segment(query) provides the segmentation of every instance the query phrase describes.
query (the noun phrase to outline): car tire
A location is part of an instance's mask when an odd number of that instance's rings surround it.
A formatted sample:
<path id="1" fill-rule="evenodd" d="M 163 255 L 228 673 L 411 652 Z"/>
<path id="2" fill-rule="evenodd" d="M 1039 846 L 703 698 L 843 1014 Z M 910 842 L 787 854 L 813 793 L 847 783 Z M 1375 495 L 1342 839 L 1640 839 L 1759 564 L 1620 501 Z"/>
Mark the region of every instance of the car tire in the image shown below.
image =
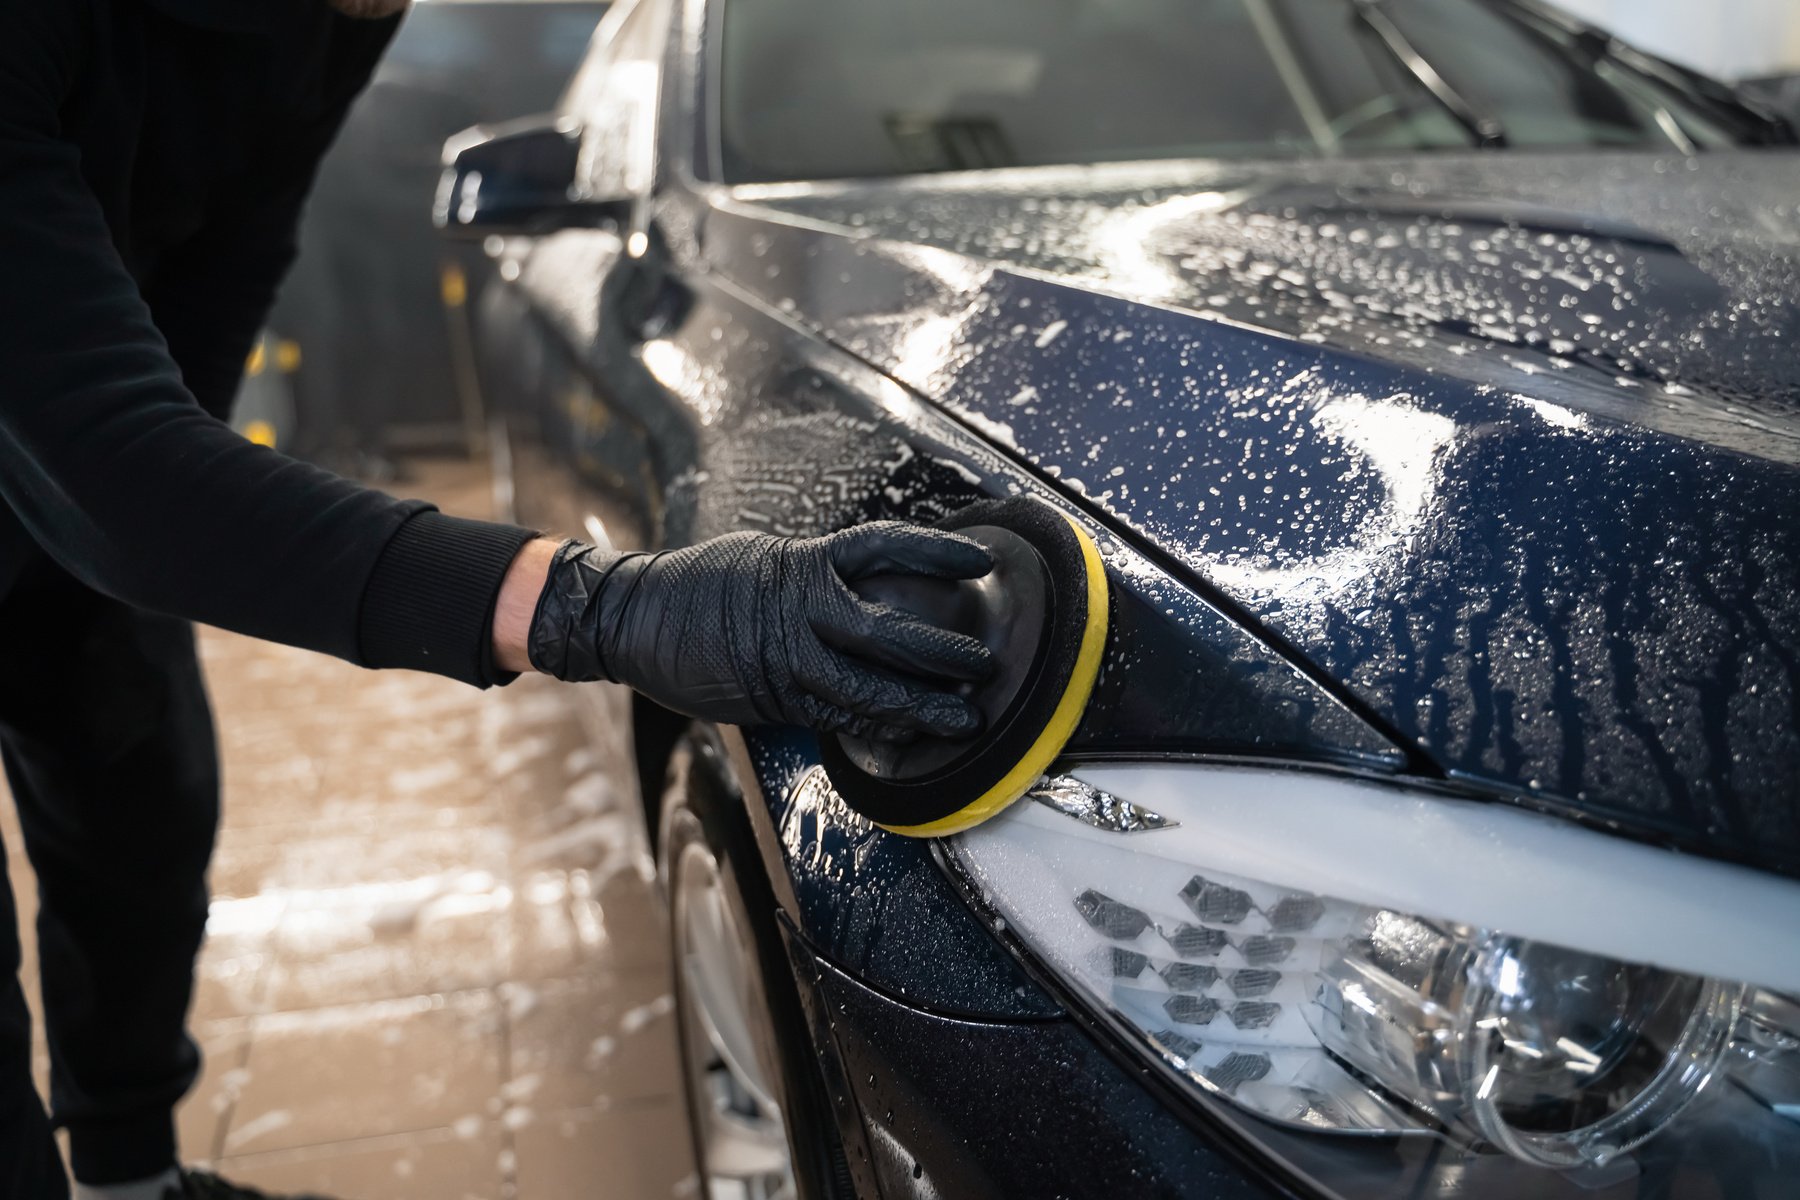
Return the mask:
<path id="1" fill-rule="evenodd" d="M 854 1200 L 855 1193 L 776 916 L 777 908 L 739 790 L 731 784 L 723 755 L 708 732 L 695 729 L 681 736 L 668 760 L 661 808 L 658 865 L 667 898 L 677 1024 L 687 1110 L 703 1197 L 751 1200 Z"/>

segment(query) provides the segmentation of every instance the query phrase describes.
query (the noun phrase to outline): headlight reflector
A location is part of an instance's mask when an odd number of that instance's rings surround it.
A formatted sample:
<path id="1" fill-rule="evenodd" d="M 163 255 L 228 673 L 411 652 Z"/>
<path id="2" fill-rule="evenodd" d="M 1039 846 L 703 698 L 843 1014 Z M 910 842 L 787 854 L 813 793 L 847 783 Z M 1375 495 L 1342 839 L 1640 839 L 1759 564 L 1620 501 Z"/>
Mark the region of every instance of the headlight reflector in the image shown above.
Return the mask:
<path id="1" fill-rule="evenodd" d="M 1740 1013 L 1745 986 L 1672 973 L 1536 943 L 1491 939 L 1469 971 L 1474 984 L 1464 1002 L 1465 1025 L 1456 1037 L 1462 1049 L 1462 1097 L 1482 1134 L 1497 1146 L 1527 1161 L 1550 1167 L 1601 1166 L 1654 1135 L 1694 1099 L 1719 1067 Z"/>
<path id="2" fill-rule="evenodd" d="M 1102 807 L 1153 809 L 1129 822 L 1085 820 L 1070 795 L 1082 785 L 1064 778 L 1054 805 L 1027 804 L 956 839 L 948 851 L 971 889 L 1052 971 L 1165 1067 L 1213 1098 L 1285 1129 L 1341 1137 L 1421 1139 L 1454 1148 L 1436 1182 L 1444 1190 L 1518 1187 L 1518 1164 L 1557 1173 L 1589 1194 L 1648 1168 L 1631 1154 L 1672 1127 L 1703 1126 L 1682 1114 L 1721 1090 L 1764 1162 L 1754 1172 L 1800 1171 L 1800 1007 L 1748 978 L 1786 983 L 1800 967 L 1800 886 L 1623 842 L 1505 807 L 1426 797 L 1423 803 L 1467 812 L 1473 842 L 1490 852 L 1464 864 L 1451 898 L 1482 915 L 1517 914 L 1522 930 L 1472 923 L 1464 912 L 1428 910 L 1412 856 L 1431 848 L 1398 836 L 1387 858 L 1364 861 L 1355 899 L 1312 891 L 1307 866 L 1328 854 L 1335 807 L 1312 807 L 1316 822 L 1282 812 L 1284 772 L 1165 766 L 1084 770 L 1093 783 L 1116 778 Z M 1654 965 L 1609 953 L 1612 931 L 1643 945 L 1630 914 L 1569 914 L 1558 937 L 1555 897 L 1508 898 L 1510 854 L 1544 859 L 1534 838 L 1593 840 L 1572 857 L 1604 875 L 1622 865 L 1652 870 L 1692 909 Z M 1723 896 L 1729 903 L 1753 896 L 1774 944 L 1720 947 L 1709 902 Z M 1379 822 L 1385 788 L 1308 776 L 1304 807 L 1339 805 Z M 1287 856 L 1254 843 L 1266 837 L 1327 841 Z M 1387 1194 L 1397 1181 L 1359 1170 L 1352 1193 Z M 1422 797 L 1389 792 L 1393 819 L 1404 821 Z M 1385 881 L 1411 901 L 1407 912 L 1379 902 Z M 1203 799 L 1221 791 L 1252 802 L 1233 809 Z M 1744 967 L 1730 979 L 1685 968 Z M 1253 861 L 1275 880 L 1238 873 Z M 1714 944 L 1683 939 L 1714 933 Z"/>

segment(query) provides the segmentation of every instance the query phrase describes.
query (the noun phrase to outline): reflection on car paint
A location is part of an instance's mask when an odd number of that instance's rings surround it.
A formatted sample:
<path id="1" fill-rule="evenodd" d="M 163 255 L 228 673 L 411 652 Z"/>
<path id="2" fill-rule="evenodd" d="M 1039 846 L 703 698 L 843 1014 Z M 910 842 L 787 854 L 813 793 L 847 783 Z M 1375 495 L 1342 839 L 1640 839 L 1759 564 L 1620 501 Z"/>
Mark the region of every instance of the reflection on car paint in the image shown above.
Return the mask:
<path id="1" fill-rule="evenodd" d="M 759 210 L 738 200 L 711 237 L 724 271 L 958 416 L 1179 563 L 1190 581 L 1254 617 L 1450 775 L 1692 848 L 1800 872 L 1800 817 L 1791 802 L 1800 756 L 1794 713 L 1800 672 L 1800 418 L 1797 409 L 1793 156 L 1725 155 L 1690 170 L 1686 160 L 1332 165 L 1349 189 L 1333 208 L 1268 199 L 1321 177 L 1319 165 L 1149 168 L 1136 188 L 1116 170 L 1022 173 L 1010 180 L 769 188 Z M 1121 222 L 1154 222 L 1147 266 L 1121 276 Z M 1221 200 L 1181 206 L 1197 174 Z M 1463 195 L 1520 196 L 1516 215 Z"/>

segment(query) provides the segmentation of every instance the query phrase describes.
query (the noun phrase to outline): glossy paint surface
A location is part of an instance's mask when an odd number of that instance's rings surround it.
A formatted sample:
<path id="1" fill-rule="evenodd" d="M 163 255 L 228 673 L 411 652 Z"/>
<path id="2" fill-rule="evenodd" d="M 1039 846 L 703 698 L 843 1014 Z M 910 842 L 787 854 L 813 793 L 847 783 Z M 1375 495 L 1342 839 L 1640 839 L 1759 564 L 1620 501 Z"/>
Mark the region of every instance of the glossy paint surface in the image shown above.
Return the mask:
<path id="1" fill-rule="evenodd" d="M 1210 1197 L 1214 1200 L 1247 1200 L 1281 1194 L 1248 1174 L 1221 1147 L 1195 1136 L 1134 1074 L 1119 1067 L 1070 1019 L 1007 1023 L 960 1021 L 919 1012 L 871 990 L 828 964 L 814 961 L 803 996 L 831 1033 L 866 1131 L 867 1170 L 889 1200 L 1042 1196 Z"/>
<path id="2" fill-rule="evenodd" d="M 505 350 L 549 357 L 510 373 L 543 393 L 535 414 L 521 414 L 583 485 L 632 507 L 648 544 L 683 544 L 737 528 L 809 535 L 884 516 L 931 520 L 979 497 L 1024 491 L 1079 512 L 989 447 L 866 366 L 701 276 L 687 293 L 682 323 L 634 351 L 616 346 L 592 307 L 589 247 L 603 257 L 607 235 L 581 233 L 550 240 L 523 268 L 533 315 Z M 1261 753 L 1393 770 L 1402 754 L 1329 693 L 1126 542 L 1096 526 L 1117 596 L 1116 635 L 1080 742 L 1096 753 L 1120 753 L 1161 745 L 1234 754 Z M 1016 995 L 1015 969 L 947 887 L 924 844 L 872 833 L 839 804 L 812 803 L 796 786 L 817 757 L 809 738 L 760 731 L 747 739 L 782 857 L 772 868 L 793 879 L 799 926 L 816 945 L 872 982 L 935 1011 L 1006 1015 L 1044 1010 L 1042 998 Z M 555 524 L 554 514 L 523 513 L 527 520 Z"/>
<path id="3" fill-rule="evenodd" d="M 1800 155 L 1772 151 L 1695 160 L 1494 158 L 1479 162 L 1078 171 L 770 191 L 711 225 L 707 243 L 722 269 L 949 411 L 1057 487 L 1161 552 L 1175 574 L 1271 631 L 1450 776 L 1685 847 L 1800 873 L 1800 363 L 1794 351 Z"/>
<path id="4" fill-rule="evenodd" d="M 964 903 L 922 843 L 886 834 L 849 810 L 824 781 L 813 739 L 796 734 L 752 733 L 746 739 L 765 800 L 774 797 L 774 827 L 798 901 L 797 922 L 813 945 L 826 948 L 844 968 L 913 1005 L 942 1015 L 1016 1019 L 1058 1016 L 1062 1009 L 1028 977 Z"/>

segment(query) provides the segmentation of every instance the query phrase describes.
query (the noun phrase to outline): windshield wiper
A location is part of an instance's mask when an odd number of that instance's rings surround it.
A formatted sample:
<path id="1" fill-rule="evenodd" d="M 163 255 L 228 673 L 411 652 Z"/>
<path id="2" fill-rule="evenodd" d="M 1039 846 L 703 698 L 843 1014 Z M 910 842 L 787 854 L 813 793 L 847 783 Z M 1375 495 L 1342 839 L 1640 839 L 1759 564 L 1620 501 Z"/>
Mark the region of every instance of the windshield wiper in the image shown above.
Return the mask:
<path id="1" fill-rule="evenodd" d="M 1797 135 L 1790 123 L 1778 114 L 1751 103 L 1728 88 L 1707 77 L 1597 32 L 1593 35 L 1602 43 L 1598 50 L 1598 57 L 1679 97 L 1736 127 L 1746 142 L 1768 144 L 1794 144 Z"/>
<path id="2" fill-rule="evenodd" d="M 1357 19 L 1382 45 L 1396 62 L 1418 82 L 1449 115 L 1472 136 L 1479 147 L 1490 149 L 1504 148 L 1507 144 L 1504 127 L 1496 117 L 1481 112 L 1436 71 L 1383 9 L 1379 0 L 1350 0 L 1350 5 Z"/>
<path id="3" fill-rule="evenodd" d="M 1792 145 L 1800 140 L 1800 133 L 1786 118 L 1707 76 L 1621 41 L 1604 30 L 1532 0 L 1499 0 L 1499 5 L 1542 34 L 1550 34 L 1567 49 L 1579 54 L 1590 68 L 1604 61 L 1650 86 L 1672 94 L 1734 127 L 1747 143 Z"/>

